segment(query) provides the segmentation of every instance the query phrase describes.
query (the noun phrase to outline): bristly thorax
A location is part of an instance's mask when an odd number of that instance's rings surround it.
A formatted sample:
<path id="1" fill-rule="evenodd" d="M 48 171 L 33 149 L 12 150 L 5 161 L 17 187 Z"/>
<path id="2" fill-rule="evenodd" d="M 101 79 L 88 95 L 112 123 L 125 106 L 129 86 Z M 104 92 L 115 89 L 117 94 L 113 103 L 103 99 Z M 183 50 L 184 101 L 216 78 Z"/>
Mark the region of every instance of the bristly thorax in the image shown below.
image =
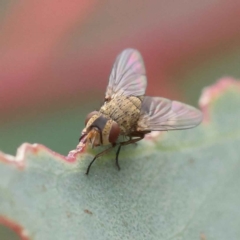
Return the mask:
<path id="1" fill-rule="evenodd" d="M 122 96 L 118 96 L 108 102 L 105 102 L 103 106 L 100 108 L 99 112 L 103 115 L 108 118 L 110 118 L 117 122 L 121 130 L 121 134 L 126 135 L 133 131 L 135 128 L 140 115 L 140 111 L 142 102 L 142 97 L 128 96 L 130 97 Z"/>

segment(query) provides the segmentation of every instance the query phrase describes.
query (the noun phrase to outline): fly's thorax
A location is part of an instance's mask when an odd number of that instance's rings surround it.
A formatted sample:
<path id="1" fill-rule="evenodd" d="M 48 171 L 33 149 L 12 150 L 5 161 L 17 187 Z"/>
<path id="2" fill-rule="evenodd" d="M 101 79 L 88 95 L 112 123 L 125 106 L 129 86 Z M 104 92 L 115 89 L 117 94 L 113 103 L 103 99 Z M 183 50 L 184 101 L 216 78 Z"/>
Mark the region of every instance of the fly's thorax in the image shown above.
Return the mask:
<path id="1" fill-rule="evenodd" d="M 104 116 L 98 112 L 93 112 L 93 113 L 88 120 L 86 118 L 86 125 L 84 129 L 82 134 L 88 134 L 88 142 L 95 146 L 103 145 L 107 145 L 111 143 L 115 143 L 120 133 L 120 129 L 117 123 L 113 120 L 105 116 Z"/>
<path id="2" fill-rule="evenodd" d="M 99 112 L 104 115 L 112 119 L 117 122 L 120 128 L 121 132 L 121 134 L 125 134 L 124 135 L 129 133 L 135 128 L 140 115 L 140 111 L 142 103 L 142 99 L 141 97 L 129 96 L 130 97 L 122 96 L 117 96 L 104 104 L 101 108 Z"/>

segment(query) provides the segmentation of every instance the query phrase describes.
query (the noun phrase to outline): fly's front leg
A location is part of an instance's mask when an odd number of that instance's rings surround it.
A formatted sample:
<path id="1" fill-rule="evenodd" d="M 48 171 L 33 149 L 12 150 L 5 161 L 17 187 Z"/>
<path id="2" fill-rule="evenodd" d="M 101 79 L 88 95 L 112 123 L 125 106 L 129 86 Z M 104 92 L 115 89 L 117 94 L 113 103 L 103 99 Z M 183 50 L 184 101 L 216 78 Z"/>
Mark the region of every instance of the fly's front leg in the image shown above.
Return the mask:
<path id="1" fill-rule="evenodd" d="M 116 156 L 116 165 L 119 171 L 120 171 L 120 167 L 118 161 L 118 156 L 121 149 L 121 146 L 123 145 L 120 144 L 117 151 Z"/>
<path id="2" fill-rule="evenodd" d="M 120 142 L 119 145 L 118 149 L 116 153 L 116 165 L 118 169 L 119 170 L 120 170 L 119 161 L 118 163 L 118 158 L 121 148 L 123 145 L 127 145 L 130 144 L 135 143 L 143 139 L 145 134 L 140 134 L 139 132 L 138 138 L 132 139 L 132 137 L 131 135 L 129 140 L 124 142 Z"/>
<path id="3" fill-rule="evenodd" d="M 97 154 L 93 159 L 88 166 L 86 173 L 87 176 L 90 170 L 91 166 L 95 160 L 99 157 L 103 155 L 109 151 L 113 148 L 114 148 L 116 144 L 112 144 L 112 146 Z"/>

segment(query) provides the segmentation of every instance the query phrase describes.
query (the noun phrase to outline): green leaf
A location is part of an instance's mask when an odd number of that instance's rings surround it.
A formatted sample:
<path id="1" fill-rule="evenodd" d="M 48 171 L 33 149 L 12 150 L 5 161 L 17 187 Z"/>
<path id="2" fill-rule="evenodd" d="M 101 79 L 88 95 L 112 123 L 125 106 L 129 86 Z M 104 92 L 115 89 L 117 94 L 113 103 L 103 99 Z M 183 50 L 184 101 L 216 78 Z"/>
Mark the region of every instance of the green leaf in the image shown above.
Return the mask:
<path id="1" fill-rule="evenodd" d="M 120 154 L 120 161 L 121 171 L 117 171 L 114 160 L 115 152 L 113 151 L 99 159 L 94 163 L 88 176 L 85 175 L 86 168 L 93 157 L 92 153 L 80 154 L 77 161 L 69 162 L 63 157 L 40 145 L 23 144 L 19 149 L 16 158 L 0 153 L 0 215 L 20 225 L 25 229 L 24 234 L 32 239 L 99 239 L 115 239 L 157 239 L 171 240 L 216 239 L 240 239 L 240 210 L 239 206 L 240 166 L 240 84 L 234 80 L 224 79 L 214 86 L 206 90 L 202 97 L 200 102 L 205 115 L 205 121 L 197 128 L 183 131 L 174 131 L 162 134 L 157 138 L 143 140 L 139 144 L 123 148 Z M 95 154 L 101 149 L 96 149 Z"/>

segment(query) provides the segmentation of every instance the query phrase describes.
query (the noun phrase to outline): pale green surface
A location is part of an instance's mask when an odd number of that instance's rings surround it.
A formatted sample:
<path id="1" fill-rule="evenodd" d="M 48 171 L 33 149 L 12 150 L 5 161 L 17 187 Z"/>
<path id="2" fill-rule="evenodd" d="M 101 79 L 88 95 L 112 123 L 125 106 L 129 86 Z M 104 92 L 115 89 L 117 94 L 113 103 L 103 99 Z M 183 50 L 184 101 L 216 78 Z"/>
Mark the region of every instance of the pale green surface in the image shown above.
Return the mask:
<path id="1" fill-rule="evenodd" d="M 210 106 L 212 122 L 191 130 L 168 132 L 162 139 L 155 143 L 146 140 L 139 143 L 137 147 L 132 146 L 126 147 L 120 156 L 121 171 L 117 171 L 113 161 L 114 153 L 108 155 L 102 158 L 93 165 L 89 177 L 84 174 L 87 166 L 92 157 L 88 154 L 81 157 L 77 164 L 68 164 L 55 158 L 49 153 L 42 150 L 35 155 L 29 152 L 26 158 L 27 168 L 23 171 L 19 171 L 15 167 L 0 163 L 0 202 L 0 215 L 6 214 L 10 219 L 14 219 L 27 228 L 33 239 L 45 240 L 62 239 L 99 239 L 110 240 L 135 239 L 178 240 L 182 239 L 199 240 L 202 232 L 208 240 L 240 239 L 240 210 L 239 205 L 240 193 L 239 189 L 240 183 L 240 129 L 239 115 L 240 93 L 232 89 Z M 93 214 L 84 213 L 85 208 Z"/>

